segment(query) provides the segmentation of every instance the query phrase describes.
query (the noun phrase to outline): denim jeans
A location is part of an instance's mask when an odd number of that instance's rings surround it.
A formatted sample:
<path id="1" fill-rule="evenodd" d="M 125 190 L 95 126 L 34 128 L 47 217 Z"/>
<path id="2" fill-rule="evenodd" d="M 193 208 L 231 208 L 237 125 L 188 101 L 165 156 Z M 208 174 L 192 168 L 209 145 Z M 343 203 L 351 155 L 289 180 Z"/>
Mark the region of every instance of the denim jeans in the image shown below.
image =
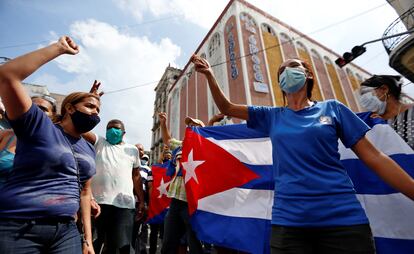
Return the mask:
<path id="1" fill-rule="evenodd" d="M 271 253 L 274 254 L 357 254 L 375 254 L 375 249 L 374 242 L 370 227 L 369 225 L 366 224 L 362 225 L 345 226 L 312 228 L 288 227 L 272 225 L 271 242 Z"/>
<path id="2" fill-rule="evenodd" d="M 75 223 L 73 220 L 69 220 L 60 222 L 55 220 L 48 221 L 44 219 L 40 220 L 28 220 L 0 219 L 0 253 L 5 254 L 12 254 L 45 253 L 52 254 L 78 254 L 82 253 L 82 247 L 80 235 Z"/>
<path id="3" fill-rule="evenodd" d="M 187 202 L 181 201 L 173 198 L 171 201 L 169 210 L 166 215 L 164 222 L 164 231 L 163 242 L 161 252 L 163 254 L 176 254 L 180 241 L 181 237 L 186 233 L 190 254 L 203 254 L 201 243 L 197 238 L 194 231 L 192 230 L 188 211 L 188 206 Z"/>

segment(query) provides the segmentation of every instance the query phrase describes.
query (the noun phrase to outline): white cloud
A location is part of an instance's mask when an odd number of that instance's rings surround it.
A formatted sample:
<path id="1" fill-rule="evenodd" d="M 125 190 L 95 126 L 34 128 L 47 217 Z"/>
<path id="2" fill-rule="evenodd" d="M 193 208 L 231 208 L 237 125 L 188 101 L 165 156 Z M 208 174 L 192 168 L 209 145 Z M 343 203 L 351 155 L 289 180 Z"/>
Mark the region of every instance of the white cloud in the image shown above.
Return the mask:
<path id="1" fill-rule="evenodd" d="M 76 78 L 65 85 L 64 89 L 59 85 L 59 91 L 63 90 L 68 93 L 72 91 L 88 91 L 94 79 L 102 81 L 101 88 L 105 91 L 110 91 L 158 80 L 162 75 L 168 63 L 174 63 L 182 50 L 167 37 L 158 42 L 152 42 L 146 37 L 133 36 L 119 32 L 117 28 L 108 24 L 91 19 L 86 21 L 79 21 L 72 24 L 70 30 L 74 39 L 80 46 L 80 53 L 75 56 L 64 55 L 56 59 L 57 65 L 63 70 L 74 74 Z M 105 126 L 108 121 L 115 118 L 122 120 L 126 126 L 126 138 L 131 143 L 143 143 L 148 150 L 150 146 L 150 137 L 149 133 L 152 126 L 152 119 L 155 84 L 129 90 L 123 92 L 104 95 L 102 99 L 101 112 L 101 122 L 95 130 L 99 134 L 104 135 Z M 51 77 L 39 77 L 43 80 Z M 55 87 L 51 86 L 51 91 Z"/>
<path id="2" fill-rule="evenodd" d="M 359 0 L 337 1 L 316 0 L 312 1 L 302 0 L 279 1 L 257 0 L 247 0 L 252 4 L 314 39 L 336 52 L 341 53 L 348 51 L 354 46 L 370 40 L 380 38 L 386 28 L 397 16 L 393 8 L 384 0 L 369 0 L 363 1 Z M 138 20 L 142 21 L 144 15 L 152 15 L 158 17 L 172 15 L 179 15 L 184 19 L 208 30 L 219 16 L 229 0 L 216 0 L 212 1 L 198 0 L 113 0 L 119 8 L 134 15 Z M 377 73 L 382 72 L 395 73 L 392 69 L 387 67 L 388 58 L 381 44 L 377 43 L 369 46 L 366 54 L 355 62 L 369 71 Z"/>
<path id="3" fill-rule="evenodd" d="M 145 14 L 148 13 L 156 17 L 169 16 L 179 16 L 190 22 L 198 25 L 205 29 L 209 29 L 214 23 L 228 2 L 224 1 L 186 0 L 114 0 L 115 4 L 121 9 L 133 15 L 138 21 L 142 21 Z"/>

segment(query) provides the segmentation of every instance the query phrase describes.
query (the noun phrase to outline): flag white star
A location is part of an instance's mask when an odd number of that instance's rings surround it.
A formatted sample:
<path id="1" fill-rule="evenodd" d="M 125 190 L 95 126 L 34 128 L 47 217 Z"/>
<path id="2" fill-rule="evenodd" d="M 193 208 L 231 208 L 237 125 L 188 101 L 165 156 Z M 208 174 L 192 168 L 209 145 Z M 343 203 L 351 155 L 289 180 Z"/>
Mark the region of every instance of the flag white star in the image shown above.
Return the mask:
<path id="1" fill-rule="evenodd" d="M 157 197 L 160 198 L 164 195 L 167 196 L 167 188 L 170 183 L 171 182 L 164 182 L 164 180 L 162 177 L 160 185 L 157 189 L 158 189 L 160 193 L 161 194 Z"/>
<path id="2" fill-rule="evenodd" d="M 193 158 L 193 150 L 191 150 L 188 156 L 188 161 L 186 162 L 182 162 L 182 165 L 186 171 L 185 176 L 185 183 L 187 183 L 192 177 L 198 184 L 198 180 L 197 177 L 195 173 L 195 169 L 200 165 L 204 163 L 206 161 L 194 161 Z"/>

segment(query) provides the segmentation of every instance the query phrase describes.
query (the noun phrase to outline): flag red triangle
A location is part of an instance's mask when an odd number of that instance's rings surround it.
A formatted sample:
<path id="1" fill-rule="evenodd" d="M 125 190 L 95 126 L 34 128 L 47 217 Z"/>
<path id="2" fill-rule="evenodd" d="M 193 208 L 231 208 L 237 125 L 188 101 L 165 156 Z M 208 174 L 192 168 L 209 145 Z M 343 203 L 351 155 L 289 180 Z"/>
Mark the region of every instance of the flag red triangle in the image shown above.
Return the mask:
<path id="1" fill-rule="evenodd" d="M 181 162 L 183 169 L 184 179 L 187 173 L 189 159 L 196 162 L 197 166 L 194 171 L 195 177 L 188 178 L 185 186 L 186 190 L 190 215 L 197 209 L 198 200 L 207 196 L 237 187 L 241 186 L 260 176 L 247 167 L 236 158 L 224 149 L 195 132 L 190 128 L 187 127 L 183 144 L 182 157 Z"/>

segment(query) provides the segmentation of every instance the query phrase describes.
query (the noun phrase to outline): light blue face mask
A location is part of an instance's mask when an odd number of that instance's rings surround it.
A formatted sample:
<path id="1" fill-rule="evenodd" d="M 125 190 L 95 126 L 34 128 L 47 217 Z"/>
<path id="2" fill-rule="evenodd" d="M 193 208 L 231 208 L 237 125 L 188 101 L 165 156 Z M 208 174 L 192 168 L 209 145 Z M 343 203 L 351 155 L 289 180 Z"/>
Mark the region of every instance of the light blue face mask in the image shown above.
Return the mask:
<path id="1" fill-rule="evenodd" d="M 306 76 L 304 70 L 300 68 L 294 67 L 286 67 L 284 71 L 280 74 L 279 78 L 280 82 L 280 86 L 283 91 L 287 93 L 294 93 L 301 89 L 304 85 L 306 81 Z"/>
<path id="2" fill-rule="evenodd" d="M 362 107 L 369 111 L 378 113 L 380 115 L 384 114 L 386 109 L 387 104 L 386 101 L 382 101 L 372 92 L 368 92 L 360 96 L 359 100 Z"/>
<path id="3" fill-rule="evenodd" d="M 123 131 L 120 129 L 115 128 L 111 128 L 106 131 L 106 139 L 110 144 L 115 145 L 120 143 L 121 142 L 122 142 Z"/>

